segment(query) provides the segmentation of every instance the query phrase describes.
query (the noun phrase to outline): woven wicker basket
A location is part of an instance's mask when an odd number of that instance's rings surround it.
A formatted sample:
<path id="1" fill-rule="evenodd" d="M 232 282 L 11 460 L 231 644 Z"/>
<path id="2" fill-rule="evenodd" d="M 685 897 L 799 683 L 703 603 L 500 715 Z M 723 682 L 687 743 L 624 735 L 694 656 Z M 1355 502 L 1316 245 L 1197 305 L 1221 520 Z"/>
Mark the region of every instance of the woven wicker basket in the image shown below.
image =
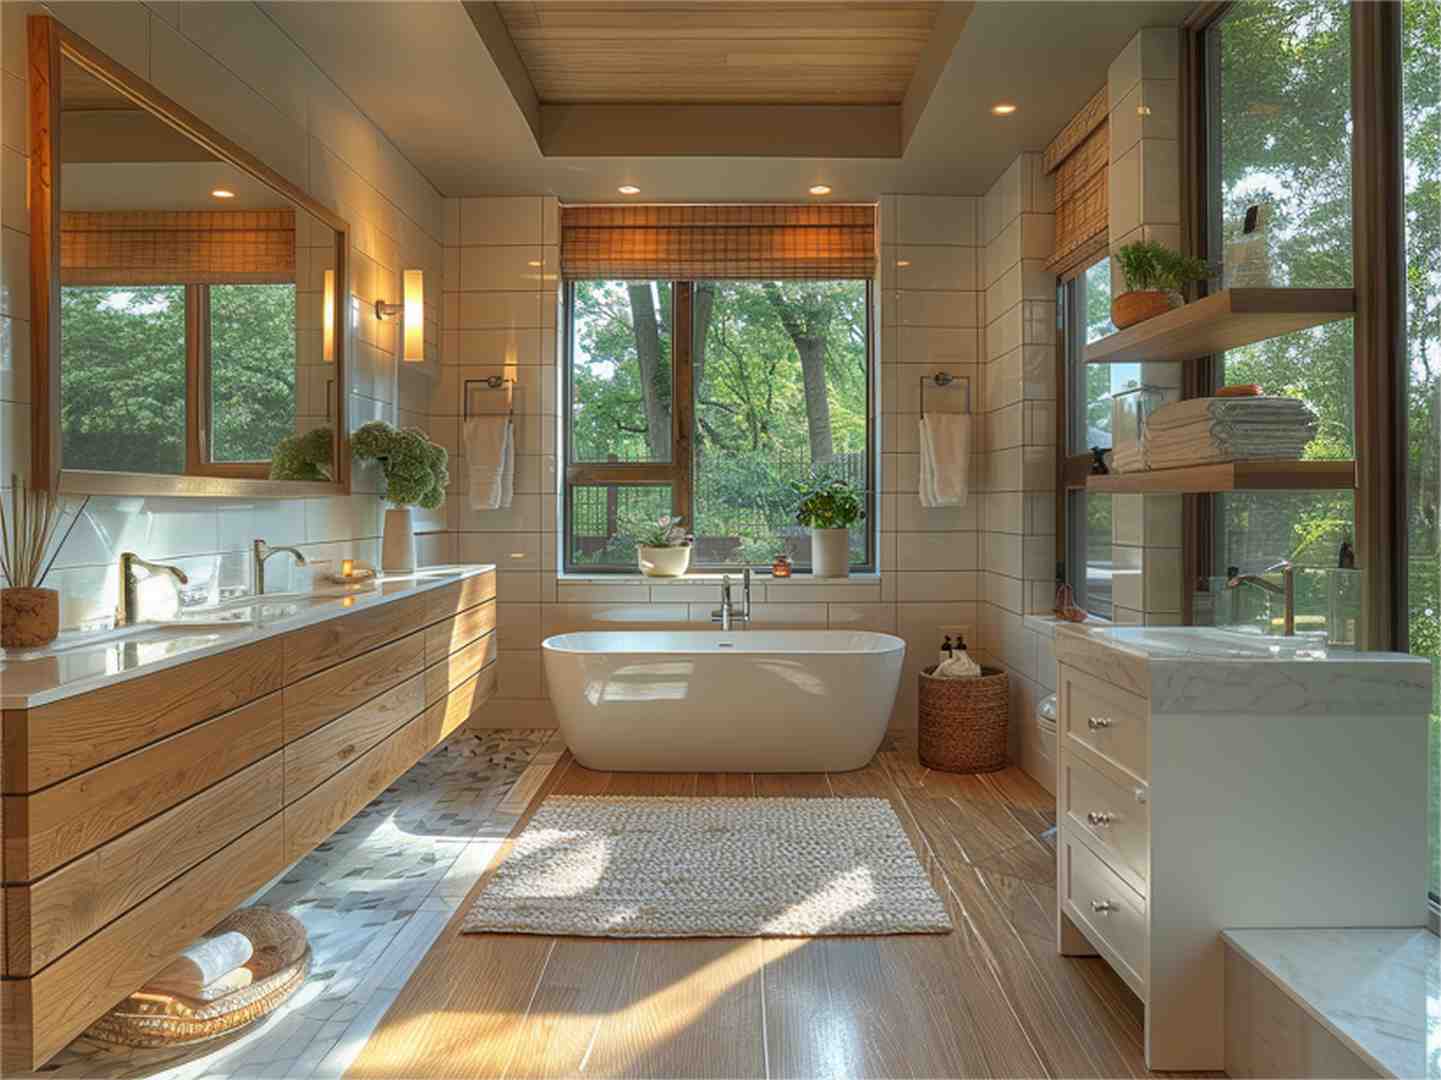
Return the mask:
<path id="1" fill-rule="evenodd" d="M 971 773 L 998 771 L 1007 765 L 1009 717 L 1009 675 L 995 669 L 983 668 L 981 677 L 966 679 L 940 679 L 932 677 L 933 667 L 928 667 L 919 674 L 919 759 L 924 766 L 948 772 Z"/>

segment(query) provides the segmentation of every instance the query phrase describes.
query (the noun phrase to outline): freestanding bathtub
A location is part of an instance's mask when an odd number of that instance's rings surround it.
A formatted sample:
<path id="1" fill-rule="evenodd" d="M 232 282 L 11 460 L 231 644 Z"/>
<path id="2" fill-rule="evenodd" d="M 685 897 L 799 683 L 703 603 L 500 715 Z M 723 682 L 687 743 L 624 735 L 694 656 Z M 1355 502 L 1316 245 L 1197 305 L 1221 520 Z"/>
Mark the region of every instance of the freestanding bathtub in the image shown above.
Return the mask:
<path id="1" fill-rule="evenodd" d="M 562 733 L 575 758 L 587 768 L 615 771 L 784 772 L 846 771 L 866 766 L 881 743 L 897 693 L 905 649 L 903 639 L 881 633 L 819 630 L 741 630 L 732 632 L 682 631 L 589 631 L 557 635 L 543 641 L 544 672 Z"/>

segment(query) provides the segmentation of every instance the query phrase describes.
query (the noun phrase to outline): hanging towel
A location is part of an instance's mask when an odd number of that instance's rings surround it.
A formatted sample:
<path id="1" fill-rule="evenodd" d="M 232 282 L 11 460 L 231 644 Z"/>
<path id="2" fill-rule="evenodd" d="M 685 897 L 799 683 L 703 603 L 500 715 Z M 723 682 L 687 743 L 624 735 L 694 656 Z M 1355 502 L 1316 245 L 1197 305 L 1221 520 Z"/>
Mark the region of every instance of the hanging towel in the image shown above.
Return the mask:
<path id="1" fill-rule="evenodd" d="M 934 413 L 923 417 L 919 420 L 920 462 L 919 496 L 922 505 L 928 508 L 965 506 L 968 496 L 970 437 L 970 415 L 961 413 Z"/>
<path id="2" fill-rule="evenodd" d="M 464 427 L 464 439 L 469 482 L 469 503 L 473 510 L 496 510 L 510 507 L 513 490 L 514 457 L 512 421 L 508 415 L 480 416 L 466 421 Z"/>
<path id="3" fill-rule="evenodd" d="M 218 982 L 249 961 L 253 952 L 253 945 L 243 933 L 231 931 L 197 941 L 145 985 L 149 989 L 198 999 L 206 987 Z"/>

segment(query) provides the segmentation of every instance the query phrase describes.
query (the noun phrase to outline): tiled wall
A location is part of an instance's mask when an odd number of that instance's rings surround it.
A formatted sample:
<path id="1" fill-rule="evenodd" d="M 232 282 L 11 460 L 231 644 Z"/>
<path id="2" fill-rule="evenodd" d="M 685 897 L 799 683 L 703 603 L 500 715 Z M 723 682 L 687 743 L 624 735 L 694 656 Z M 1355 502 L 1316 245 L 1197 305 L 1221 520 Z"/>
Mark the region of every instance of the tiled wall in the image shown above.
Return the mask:
<path id="1" fill-rule="evenodd" d="M 463 379 L 511 373 L 521 381 L 514 403 L 521 449 L 514 507 L 509 511 L 472 512 L 465 498 L 465 465 L 457 464 L 448 517 L 458 559 L 499 565 L 500 690 L 481 719 L 497 726 L 534 726 L 554 723 L 541 674 L 539 643 L 547 635 L 584 628 L 707 626 L 720 592 L 715 581 L 652 582 L 637 578 L 558 577 L 557 409 L 559 378 L 558 206 L 553 198 L 521 197 L 454 200 L 446 202 L 446 294 L 443 307 L 442 374 L 431 406 L 436 436 L 458 450 Z M 759 578 L 754 593 L 756 626 L 853 628 L 899 633 L 910 645 L 894 727 L 914 728 L 916 670 L 932 661 L 943 632 L 975 627 L 979 495 L 964 508 L 926 511 L 919 506 L 916 432 L 920 377 L 940 370 L 970 378 L 979 404 L 979 249 L 976 198 L 887 196 L 881 200 L 882 271 L 876 297 L 881 459 L 878 466 L 879 573 L 829 585 L 798 578 L 782 584 Z M 928 408 L 958 409 L 964 397 L 956 390 L 927 395 Z M 491 391 L 471 393 L 472 408 L 487 408 Z M 973 433 L 978 449 L 983 432 L 978 423 Z"/>
<path id="2" fill-rule="evenodd" d="M 3 204 L 0 209 L 0 476 L 7 488 L 11 472 L 29 474 L 29 229 L 26 205 L 26 15 L 47 12 L 240 144 L 349 221 L 352 232 L 353 343 L 350 411 L 353 425 L 378 417 L 401 423 L 426 423 L 438 361 L 438 322 L 442 267 L 443 203 L 437 192 L 360 112 L 255 5 L 242 4 L 108 2 L 35 4 L 6 1 L 0 8 L 3 25 Z M 117 579 L 114 563 L 121 549 L 180 564 L 201 581 L 216 573 L 225 585 L 248 582 L 248 545 L 257 535 L 277 544 L 299 544 L 313 557 L 378 559 L 382 503 L 373 493 L 300 500 L 95 499 L 61 554 L 48 584 L 62 590 L 62 621 L 68 626 L 108 614 L 115 606 Z M 373 299 L 398 300 L 400 270 L 419 267 L 426 272 L 428 363 L 397 370 L 398 327 L 373 318 Z M 378 485 L 375 469 L 357 470 L 356 490 L 374 492 Z M 288 559 L 273 562 L 272 589 L 287 587 Z M 442 545 L 424 543 L 421 556 L 432 562 Z"/>
<path id="3" fill-rule="evenodd" d="M 988 487 L 981 552 L 983 574 L 982 637 L 988 656 L 1011 673 L 1012 755 L 1038 776 L 1048 772 L 1049 750 L 1042 745 L 1034 717 L 1039 698 L 1050 691 L 1038 676 L 1039 641 L 1024 623 L 1027 613 L 1049 612 L 1053 606 L 1056 551 L 1055 526 L 1056 419 L 1056 277 L 1043 266 L 1054 248 L 1054 179 L 1042 173 L 1039 153 L 1023 153 L 1013 162 L 984 197 L 982 214 L 986 275 L 986 361 L 984 372 Z"/>
<path id="4" fill-rule="evenodd" d="M 1181 243 L 1181 221 L 1178 70 L 1180 37 L 1174 29 L 1145 29 L 1136 34 L 1109 67 L 1108 79 L 1110 148 L 1109 189 L 1109 250 L 1143 239 L 1157 241 L 1179 250 Z M 1113 583 L 1114 619 L 1120 623 L 1172 624 L 1180 622 L 1182 594 L 1181 495 L 1113 495 Z M 1141 381 L 1179 395 L 1182 367 L 1177 363 L 1142 364 Z M 1113 289 L 1124 289 L 1118 265 L 1112 260 Z"/>

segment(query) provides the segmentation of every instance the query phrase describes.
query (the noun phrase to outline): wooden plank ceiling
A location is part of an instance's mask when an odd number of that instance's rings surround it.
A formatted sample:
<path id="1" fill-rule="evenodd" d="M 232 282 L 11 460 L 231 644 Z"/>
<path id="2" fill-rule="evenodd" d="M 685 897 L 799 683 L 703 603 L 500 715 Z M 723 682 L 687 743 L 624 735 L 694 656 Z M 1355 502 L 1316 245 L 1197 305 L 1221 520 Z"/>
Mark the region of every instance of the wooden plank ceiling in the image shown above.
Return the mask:
<path id="1" fill-rule="evenodd" d="M 806 104 L 896 105 L 902 101 L 942 4 L 912 0 L 881 2 L 765 2 L 733 0 L 683 4 L 658 0 L 502 0 L 496 5 L 541 103 Z"/>

